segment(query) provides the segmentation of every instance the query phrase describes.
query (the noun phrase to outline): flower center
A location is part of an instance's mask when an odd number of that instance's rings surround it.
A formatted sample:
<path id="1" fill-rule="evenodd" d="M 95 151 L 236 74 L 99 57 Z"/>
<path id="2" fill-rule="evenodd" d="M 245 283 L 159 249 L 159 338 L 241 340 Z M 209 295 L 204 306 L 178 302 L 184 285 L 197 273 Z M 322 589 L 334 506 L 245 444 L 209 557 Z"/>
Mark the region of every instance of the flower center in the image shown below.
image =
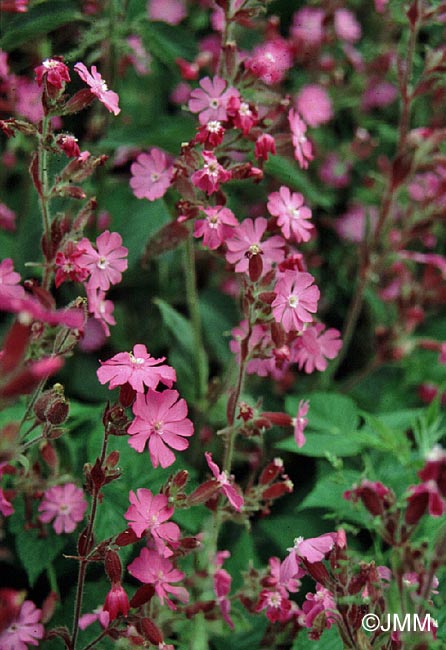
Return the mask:
<path id="1" fill-rule="evenodd" d="M 59 64 L 59 62 L 55 60 L 50 59 L 46 59 L 42 64 L 45 68 L 49 69 L 56 68 Z"/>
<path id="2" fill-rule="evenodd" d="M 207 126 L 207 130 L 212 133 L 218 133 L 221 128 L 221 123 L 218 121 L 215 120 L 213 121 L 208 122 Z"/>
<path id="3" fill-rule="evenodd" d="M 217 98 L 213 98 L 212 100 L 211 98 L 210 104 L 209 104 L 211 108 L 216 109 L 219 107 L 219 100 Z"/>
<path id="4" fill-rule="evenodd" d="M 294 208 L 290 210 L 291 216 L 296 219 L 299 218 L 300 214 L 300 209 L 296 208 Z"/>
<path id="5" fill-rule="evenodd" d="M 158 435 L 162 435 L 163 431 L 162 430 L 163 426 L 163 422 L 162 421 L 158 421 L 153 424 L 153 429 Z"/>
<path id="6" fill-rule="evenodd" d="M 295 309 L 299 303 L 299 301 L 298 297 L 294 295 L 290 295 L 288 298 L 288 303 L 291 308 Z"/>
<path id="7" fill-rule="evenodd" d="M 135 357 L 131 351 L 129 354 L 131 362 L 136 365 L 143 365 L 144 363 L 144 359 L 139 357 Z"/>
<path id="8" fill-rule="evenodd" d="M 159 180 L 160 176 L 158 173 L 154 172 L 152 174 L 151 172 L 150 178 L 152 182 L 157 182 Z"/>
<path id="9" fill-rule="evenodd" d="M 239 111 L 240 115 L 246 116 L 250 116 L 251 115 L 251 111 L 248 104 L 246 102 L 242 102 L 240 106 Z"/>
<path id="10" fill-rule="evenodd" d="M 267 596 L 267 601 L 269 606 L 275 608 L 280 607 L 282 598 L 278 592 L 273 592 Z"/>
<path id="11" fill-rule="evenodd" d="M 105 270 L 107 267 L 108 266 L 108 262 L 105 257 L 101 256 L 98 261 L 97 263 L 97 267 L 102 270 Z"/>
<path id="12" fill-rule="evenodd" d="M 252 256 L 262 253 L 262 250 L 259 244 L 252 244 L 249 248 L 249 254 Z"/>

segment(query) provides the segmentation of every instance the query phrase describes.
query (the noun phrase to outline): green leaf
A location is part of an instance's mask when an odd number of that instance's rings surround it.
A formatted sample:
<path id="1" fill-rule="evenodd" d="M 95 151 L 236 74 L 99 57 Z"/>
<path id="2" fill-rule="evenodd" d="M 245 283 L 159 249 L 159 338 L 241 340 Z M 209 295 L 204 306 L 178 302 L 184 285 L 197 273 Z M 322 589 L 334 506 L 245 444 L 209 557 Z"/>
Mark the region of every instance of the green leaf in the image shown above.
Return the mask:
<path id="1" fill-rule="evenodd" d="M 27 13 L 18 15 L 10 22 L 6 31 L 0 41 L 0 46 L 2 50 L 11 51 L 26 43 L 34 41 L 36 38 L 46 34 L 66 24 L 71 24 L 76 21 L 81 21 L 85 20 L 84 16 L 78 11 L 75 4 L 66 0 L 61 1 L 51 0 L 53 1 L 38 4 L 31 7 Z"/>
<path id="2" fill-rule="evenodd" d="M 325 458 L 329 454 L 341 457 L 355 456 L 360 452 L 364 445 L 364 440 L 359 432 L 349 432 L 344 435 L 337 435 L 313 432 L 305 430 L 306 442 L 302 448 L 297 447 L 294 436 L 281 441 L 275 446 L 279 449 L 306 456 Z"/>
<path id="3" fill-rule="evenodd" d="M 167 328 L 182 350 L 188 354 L 192 354 L 194 343 L 193 333 L 191 323 L 175 309 L 162 299 L 156 298 L 154 302 L 160 310 L 163 321 Z"/>
<path id="4" fill-rule="evenodd" d="M 155 22 L 151 21 L 144 24 L 143 42 L 153 56 L 157 58 L 164 64 L 170 67 L 175 74 L 178 74 L 178 68 L 174 62 L 178 58 L 193 59 L 196 53 L 196 46 L 192 34 L 187 30 L 178 26 L 174 27 L 162 22 Z"/>
<path id="5" fill-rule="evenodd" d="M 330 208 L 333 202 L 330 196 L 326 191 L 320 193 L 319 189 L 310 183 L 308 175 L 300 170 L 295 162 L 278 155 L 274 155 L 269 158 L 265 165 L 266 172 L 270 174 L 278 180 L 294 190 L 301 192 L 309 203 L 314 206 L 320 206 L 326 209 Z"/>
<path id="6" fill-rule="evenodd" d="M 314 393 L 309 395 L 310 405 L 308 416 L 308 428 L 334 435 L 350 433 L 357 430 L 359 422 L 359 412 L 353 400 L 347 396 L 334 393 L 324 393 Z M 286 409 L 291 413 L 296 413 L 300 399 L 297 397 L 290 397 L 286 399 Z"/>
<path id="7" fill-rule="evenodd" d="M 333 472 L 327 475 L 320 475 L 314 488 L 303 500 L 298 507 L 298 511 L 310 508 L 319 508 L 330 511 L 336 514 L 338 518 L 345 519 L 363 524 L 366 520 L 363 512 L 353 508 L 350 502 L 346 501 L 343 497 L 345 491 L 351 489 L 352 485 L 358 482 L 361 478 L 361 473 L 354 470 L 345 470 L 338 472 Z"/>
<path id="8" fill-rule="evenodd" d="M 307 633 L 304 630 L 300 631 L 293 644 L 291 650 L 343 650 L 343 644 L 335 626 L 327 630 L 324 631 L 320 639 L 316 641 L 309 638 Z"/>

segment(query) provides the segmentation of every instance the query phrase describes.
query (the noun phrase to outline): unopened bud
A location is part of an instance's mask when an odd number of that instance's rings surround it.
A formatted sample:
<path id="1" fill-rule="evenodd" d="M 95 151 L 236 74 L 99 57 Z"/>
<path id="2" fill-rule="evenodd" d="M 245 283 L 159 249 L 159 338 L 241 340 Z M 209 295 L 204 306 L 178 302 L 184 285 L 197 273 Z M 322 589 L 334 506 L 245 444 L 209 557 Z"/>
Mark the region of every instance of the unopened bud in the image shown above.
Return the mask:
<path id="1" fill-rule="evenodd" d="M 65 399 L 63 387 L 61 384 L 55 384 L 52 389 L 47 390 L 43 392 L 34 405 L 34 412 L 37 418 L 42 422 L 47 422 L 56 425 L 62 424 L 67 419 L 69 411 L 69 402 Z"/>
<path id="2" fill-rule="evenodd" d="M 202 504 L 206 502 L 214 496 L 219 490 L 219 484 L 216 480 L 212 479 L 202 484 L 191 493 L 187 499 L 188 505 L 192 506 Z"/>
<path id="3" fill-rule="evenodd" d="M 130 608 L 138 608 L 145 604 L 149 602 L 153 596 L 155 592 L 153 585 L 147 584 L 139 587 L 133 596 L 130 601 Z"/>
<path id="4" fill-rule="evenodd" d="M 163 642 L 163 637 L 161 632 L 152 620 L 147 618 L 142 618 L 138 624 L 139 630 L 144 637 L 148 641 L 152 644 L 157 646 Z"/>
<path id="5" fill-rule="evenodd" d="M 117 552 L 112 550 L 108 550 L 105 555 L 105 570 L 108 577 L 112 583 L 120 582 L 122 574 L 122 566 L 120 558 Z"/>
<path id="6" fill-rule="evenodd" d="M 276 458 L 266 466 L 263 470 L 259 478 L 259 485 L 267 485 L 273 482 L 277 476 L 283 472 L 283 462 L 281 458 Z"/>
<path id="7" fill-rule="evenodd" d="M 139 539 L 135 532 L 131 529 L 127 529 L 118 535 L 115 540 L 116 545 L 120 547 L 124 547 L 137 542 Z"/>

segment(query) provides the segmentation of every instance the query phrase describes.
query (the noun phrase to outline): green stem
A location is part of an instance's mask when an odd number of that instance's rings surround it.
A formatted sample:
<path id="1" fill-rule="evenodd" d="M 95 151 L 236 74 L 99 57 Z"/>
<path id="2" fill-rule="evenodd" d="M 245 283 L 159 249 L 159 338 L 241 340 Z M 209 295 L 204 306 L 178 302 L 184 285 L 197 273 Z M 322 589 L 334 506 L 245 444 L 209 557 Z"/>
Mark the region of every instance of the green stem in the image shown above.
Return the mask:
<path id="1" fill-rule="evenodd" d="M 26 451 L 27 449 L 31 447 L 45 438 L 46 437 L 42 434 L 35 438 L 23 444 L 21 450 L 22 453 Z"/>
<path id="2" fill-rule="evenodd" d="M 186 297 L 193 330 L 195 353 L 196 357 L 198 384 L 198 403 L 202 408 L 208 391 L 208 361 L 202 338 L 202 329 L 198 295 L 193 238 L 191 233 L 186 241 L 185 246 L 184 265 L 185 275 Z"/>

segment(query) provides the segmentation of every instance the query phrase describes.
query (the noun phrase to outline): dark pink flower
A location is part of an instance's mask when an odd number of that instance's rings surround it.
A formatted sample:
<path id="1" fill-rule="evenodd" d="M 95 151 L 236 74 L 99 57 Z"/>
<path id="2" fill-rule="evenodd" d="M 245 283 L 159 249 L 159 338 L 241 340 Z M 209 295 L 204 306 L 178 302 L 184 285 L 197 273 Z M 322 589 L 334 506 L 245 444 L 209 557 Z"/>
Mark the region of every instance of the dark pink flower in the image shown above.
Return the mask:
<path id="1" fill-rule="evenodd" d="M 169 507 L 167 497 L 163 494 L 153 495 L 149 489 L 143 488 L 139 488 L 136 493 L 130 490 L 129 499 L 131 504 L 124 516 L 129 522 L 130 527 L 138 537 L 141 537 L 145 531 L 149 531 L 153 538 L 155 543 L 157 552 L 164 557 L 168 557 L 173 554 L 165 542 L 175 546 L 180 537 L 180 529 L 175 523 L 166 521 L 173 515 L 174 507 Z"/>
<path id="2" fill-rule="evenodd" d="M 294 238 L 297 243 L 308 241 L 311 237 L 311 233 L 313 229 L 313 225 L 308 221 L 312 215 L 311 211 L 308 207 L 304 205 L 304 200 L 302 194 L 290 191 L 287 186 L 281 186 L 278 192 L 269 193 L 267 208 L 271 215 L 278 217 L 277 223 L 281 229 L 283 234 L 286 239 Z"/>
<path id="3" fill-rule="evenodd" d="M 12 232 L 16 230 L 16 215 L 14 211 L 7 207 L 4 203 L 0 203 L 0 228 L 6 231 L 10 231 Z"/>
<path id="4" fill-rule="evenodd" d="M 284 257 L 284 252 L 283 248 L 285 244 L 284 240 L 279 236 L 275 235 L 264 241 L 261 241 L 267 228 L 267 220 L 261 216 L 254 220 L 247 218 L 235 229 L 233 237 L 226 242 L 228 250 L 226 254 L 226 258 L 228 262 L 235 265 L 235 271 L 241 273 L 247 273 L 249 269 L 249 258 L 255 255 L 262 255 L 263 273 L 270 270 L 274 262 L 278 263 L 282 261 Z"/>
<path id="5" fill-rule="evenodd" d="M 198 129 L 195 140 L 204 146 L 205 149 L 218 147 L 223 140 L 225 130 L 220 121 L 212 120 L 202 125 Z"/>
<path id="6" fill-rule="evenodd" d="M 65 83 L 70 81 L 69 70 L 62 60 L 49 58 L 43 61 L 42 64 L 35 68 L 36 79 L 39 86 L 43 85 L 43 80 L 46 79 L 47 85 L 52 87 L 57 90 L 61 90 L 65 87 Z"/>
<path id="7" fill-rule="evenodd" d="M 259 160 L 268 160 L 269 154 L 276 154 L 276 147 L 274 137 L 268 134 L 261 134 L 257 139 L 255 145 L 255 157 Z"/>
<path id="8" fill-rule="evenodd" d="M 34 320 L 47 323 L 52 326 L 61 324 L 73 329 L 82 329 L 84 322 L 84 314 L 83 310 L 75 308 L 63 309 L 52 311 L 43 307 L 41 303 L 32 296 L 28 296 L 21 298 L 5 296 L 0 292 L 0 311 L 4 311 L 19 314 L 20 321 L 30 323 Z"/>
<path id="9" fill-rule="evenodd" d="M 90 88 L 91 93 L 95 95 L 105 106 L 107 109 L 115 115 L 119 115 L 120 109 L 118 105 L 119 97 L 117 93 L 109 89 L 105 81 L 97 70 L 96 66 L 92 65 L 90 73 L 84 64 L 80 62 L 75 64 L 74 68 L 81 78 Z"/>
<path id="10" fill-rule="evenodd" d="M 25 600 L 22 605 L 18 614 L 10 623 L 9 626 L 0 633 L 0 646 L 1 650 L 27 650 L 28 645 L 39 646 L 39 642 L 44 636 L 44 626 L 39 622 L 41 619 L 41 610 L 36 608 L 35 604 L 29 600 Z"/>
<path id="11" fill-rule="evenodd" d="M 183 573 L 176 569 L 170 560 L 162 557 L 156 552 L 143 547 L 139 556 L 127 567 L 130 574 L 145 584 L 153 584 L 157 595 L 163 605 L 165 601 L 170 609 L 174 610 L 177 608 L 167 595 L 171 594 L 182 602 L 188 602 L 189 598 L 188 592 L 182 587 L 176 587 L 171 584 L 181 581 L 185 577 Z"/>
<path id="12" fill-rule="evenodd" d="M 135 419 L 131 424 L 128 430 L 130 437 L 129 444 L 139 452 L 143 451 L 147 442 L 153 466 L 166 468 L 175 462 L 175 456 L 169 447 L 182 452 L 189 446 L 189 442 L 185 439 L 193 434 L 193 424 L 187 417 L 187 405 L 184 399 L 179 399 L 179 393 L 174 390 L 166 390 L 161 394 L 149 388 L 146 396 L 138 392 L 133 408 Z"/>
<path id="13" fill-rule="evenodd" d="M 306 125 L 295 110 L 290 109 L 288 116 L 292 137 L 292 141 L 294 148 L 294 155 L 299 164 L 302 169 L 308 169 L 308 163 L 312 161 L 314 156 L 313 155 L 312 145 L 305 135 L 307 129 Z"/>
<path id="14" fill-rule="evenodd" d="M 284 588 L 278 587 L 275 589 L 264 589 L 260 592 L 258 602 L 254 611 L 258 612 L 264 610 L 268 619 L 273 623 L 277 622 L 284 623 L 288 621 L 291 617 L 292 603 L 289 599 L 287 591 Z"/>
<path id="15" fill-rule="evenodd" d="M 306 440 L 304 434 L 304 430 L 309 420 L 305 416 L 307 415 L 309 408 L 309 401 L 300 400 L 297 415 L 293 422 L 294 428 L 294 437 L 297 445 L 299 449 L 304 445 Z"/>
<path id="16" fill-rule="evenodd" d="M 333 118 L 333 106 L 328 92 L 321 86 L 317 84 L 311 84 L 303 87 L 299 92 L 296 99 L 296 107 L 299 113 L 308 125 L 314 127 L 327 123 Z"/>
<path id="17" fill-rule="evenodd" d="M 247 70 L 268 85 L 272 85 L 281 81 L 292 65 L 292 58 L 289 43 L 284 39 L 278 37 L 272 40 L 257 46 L 249 57 L 245 59 L 244 64 Z"/>
<path id="18" fill-rule="evenodd" d="M 137 393 L 144 393 L 144 386 L 155 390 L 160 382 L 170 388 L 176 380 L 176 373 L 174 369 L 166 364 L 162 364 L 166 357 L 154 358 L 148 353 L 145 345 L 141 344 L 136 344 L 133 349 L 133 352 L 125 352 L 119 353 L 110 359 L 101 363 L 101 368 L 98 369 L 97 374 L 100 383 L 103 384 L 110 382 L 109 388 L 113 389 L 128 382 Z"/>
<path id="19" fill-rule="evenodd" d="M 57 288 L 68 279 L 75 282 L 84 282 L 90 273 L 89 269 L 80 261 L 81 256 L 86 252 L 86 248 L 82 244 L 70 241 L 65 245 L 64 250 L 60 251 L 56 254 L 55 263 L 56 272 L 55 279 L 55 285 Z"/>
<path id="20" fill-rule="evenodd" d="M 194 237 L 203 237 L 203 244 L 212 250 L 216 249 L 229 238 L 230 238 L 234 231 L 234 227 L 238 226 L 239 223 L 232 211 L 228 208 L 219 205 L 214 207 L 204 208 L 203 211 L 206 215 L 206 219 L 200 219 L 194 222 Z"/>
<path id="21" fill-rule="evenodd" d="M 227 104 L 227 114 L 231 117 L 234 127 L 241 129 L 244 135 L 248 134 L 253 126 L 257 124 L 258 120 L 258 114 L 256 109 L 246 101 L 244 101 L 239 97 L 232 97 Z"/>
<path id="22" fill-rule="evenodd" d="M 446 451 L 439 445 L 435 445 L 426 457 L 426 464 L 418 473 L 419 476 L 424 482 L 432 480 L 436 482 L 442 495 L 446 498 Z"/>
<path id="23" fill-rule="evenodd" d="M 20 274 L 14 271 L 12 258 L 6 258 L 0 262 L 0 296 L 4 297 L 21 299 L 25 297 L 25 289 L 20 285 L 21 279 Z"/>
<path id="24" fill-rule="evenodd" d="M 317 305 L 320 295 L 319 289 L 313 284 L 314 280 L 313 276 L 307 272 L 291 271 L 286 270 L 280 277 L 274 288 L 274 292 L 276 296 L 271 306 L 274 317 L 276 321 L 282 324 L 286 332 L 294 330 L 302 330 L 305 323 L 310 323 L 313 319 L 311 314 L 317 312 Z"/>
<path id="25" fill-rule="evenodd" d="M 57 136 L 56 141 L 59 148 L 65 153 L 67 157 L 72 158 L 77 158 L 81 155 L 80 149 L 78 145 L 78 140 L 74 136 L 66 134 L 61 134 Z"/>
<path id="26" fill-rule="evenodd" d="M 352 12 L 347 9 L 341 8 L 335 11 L 334 20 L 334 26 L 337 36 L 341 39 L 350 43 L 354 43 L 361 38 L 361 27 Z"/>
<path id="27" fill-rule="evenodd" d="M 265 377 L 271 373 L 274 367 L 274 361 L 271 357 L 273 345 L 271 338 L 270 329 L 267 325 L 261 324 L 255 324 L 252 328 L 248 341 L 248 362 L 246 368 L 247 374 L 257 374 L 258 376 Z M 230 331 L 233 337 L 229 345 L 231 352 L 237 355 L 237 362 L 240 363 L 240 351 L 241 341 L 247 337 L 248 333 L 248 324 L 245 319 L 239 326 Z"/>
<path id="28" fill-rule="evenodd" d="M 306 600 L 303 604 L 302 609 L 304 613 L 303 622 L 306 628 L 311 628 L 315 621 L 316 617 L 324 613 L 324 618 L 322 619 L 325 623 L 325 627 L 329 629 L 336 619 L 336 604 L 331 593 L 319 584 L 317 584 L 316 592 L 315 594 L 308 592 L 306 595 Z M 317 634 L 320 635 L 319 628 Z"/>
<path id="29" fill-rule="evenodd" d="M 194 89 L 191 93 L 188 104 L 189 110 L 193 113 L 199 113 L 199 118 L 200 124 L 205 124 L 212 120 L 219 121 L 223 121 L 227 120 L 227 105 L 229 100 L 233 97 L 238 97 L 238 90 L 232 87 L 227 87 L 226 81 L 217 76 L 212 79 L 208 77 L 201 79 L 199 83 L 201 88 Z"/>
<path id="30" fill-rule="evenodd" d="M 83 266 L 90 272 L 89 285 L 90 289 L 100 289 L 106 292 L 111 285 L 119 283 L 122 278 L 122 272 L 126 270 L 128 265 L 127 260 L 128 249 L 122 246 L 122 238 L 120 234 L 115 232 L 111 233 L 106 229 L 96 240 L 97 251 L 86 237 L 79 242 L 79 248 L 83 248 L 84 251 L 77 261 L 79 265 Z"/>
<path id="31" fill-rule="evenodd" d="M 126 617 L 129 611 L 130 607 L 128 596 L 120 583 L 113 584 L 111 589 L 108 593 L 104 602 L 103 611 L 109 613 L 109 622 L 114 621 L 121 613 Z"/>
<path id="32" fill-rule="evenodd" d="M 184 0 L 149 0 L 147 7 L 149 19 L 155 21 L 161 21 L 173 25 L 179 24 L 187 15 L 187 11 L 185 5 Z"/>
<path id="33" fill-rule="evenodd" d="M 342 341 L 340 338 L 340 333 L 337 329 L 331 328 L 325 331 L 325 325 L 318 323 L 304 329 L 300 337 L 295 340 L 292 349 L 292 361 L 298 364 L 300 370 L 304 369 L 305 372 L 309 374 L 317 370 L 321 372 L 327 368 L 327 359 L 334 359 L 337 355 L 342 346 Z"/>
<path id="34" fill-rule="evenodd" d="M 415 486 L 411 486 L 409 490 L 408 503 L 406 514 L 406 522 L 412 525 L 417 523 L 421 517 L 426 511 L 433 517 L 439 517 L 446 512 L 446 501 L 442 496 L 439 490 L 438 484 L 433 479 Z"/>
<path id="35" fill-rule="evenodd" d="M 39 518 L 42 522 L 47 523 L 53 521 L 53 528 L 57 534 L 70 533 L 74 531 L 79 522 L 83 520 L 87 505 L 82 488 L 77 487 L 74 483 L 68 483 L 63 485 L 53 486 L 45 491 L 41 502 L 39 505 Z"/>
<path id="36" fill-rule="evenodd" d="M 144 198 L 153 201 L 164 196 L 171 183 L 173 168 L 164 152 L 160 149 L 154 147 L 147 153 L 142 153 L 137 157 L 135 162 L 131 166 L 131 174 L 130 185 L 136 197 L 140 199 Z"/>
<path id="37" fill-rule="evenodd" d="M 192 174 L 191 179 L 193 184 L 205 192 L 209 195 L 219 190 L 220 184 L 229 181 L 232 177 L 231 171 L 225 169 L 218 161 L 213 152 L 203 150 L 202 155 L 205 161 L 204 166 Z"/>
<path id="38" fill-rule="evenodd" d="M 209 452 L 205 452 L 205 457 L 208 465 L 214 477 L 219 484 L 221 490 L 225 495 L 233 507 L 238 511 L 240 511 L 244 504 L 243 496 L 237 491 L 233 484 L 233 476 L 229 477 L 225 471 L 220 472 L 218 465 L 212 460 L 212 454 Z"/>

